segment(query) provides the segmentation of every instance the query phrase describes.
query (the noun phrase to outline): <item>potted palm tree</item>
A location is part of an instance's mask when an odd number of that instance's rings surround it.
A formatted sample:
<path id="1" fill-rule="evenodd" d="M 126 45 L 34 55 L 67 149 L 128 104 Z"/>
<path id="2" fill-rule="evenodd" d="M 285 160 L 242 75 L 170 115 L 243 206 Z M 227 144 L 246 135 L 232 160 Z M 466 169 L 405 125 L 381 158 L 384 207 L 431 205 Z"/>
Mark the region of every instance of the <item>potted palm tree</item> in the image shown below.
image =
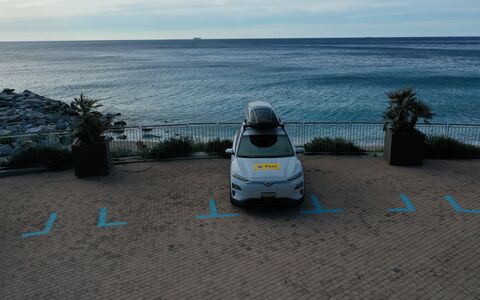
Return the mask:
<path id="1" fill-rule="evenodd" d="M 385 141 L 384 146 L 384 156 L 390 165 L 420 165 L 422 162 L 425 135 L 415 128 L 417 122 L 421 117 L 427 125 L 433 114 L 431 108 L 426 104 L 417 98 L 416 92 L 410 88 L 405 88 L 387 93 L 390 103 L 383 116 L 384 120 Z"/>
<path id="2" fill-rule="evenodd" d="M 108 140 L 104 138 L 103 134 L 106 129 L 110 128 L 113 117 L 104 115 L 95 110 L 102 105 L 98 103 L 98 100 L 90 99 L 81 94 L 79 98 L 75 98 L 75 101 L 71 103 L 71 108 L 77 112 L 77 121 L 74 128 L 74 136 L 75 140 L 71 147 L 73 156 L 75 173 L 76 177 L 102 175 L 108 175 L 111 164 L 109 146 Z"/>

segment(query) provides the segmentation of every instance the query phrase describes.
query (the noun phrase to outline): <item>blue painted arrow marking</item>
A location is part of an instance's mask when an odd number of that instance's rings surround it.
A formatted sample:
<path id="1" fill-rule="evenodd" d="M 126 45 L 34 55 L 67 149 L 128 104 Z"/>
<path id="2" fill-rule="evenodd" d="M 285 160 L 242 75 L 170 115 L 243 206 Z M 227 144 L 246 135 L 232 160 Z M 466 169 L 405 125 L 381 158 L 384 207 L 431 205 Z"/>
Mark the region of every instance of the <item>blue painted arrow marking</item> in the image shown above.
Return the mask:
<path id="1" fill-rule="evenodd" d="M 42 231 L 25 233 L 22 234 L 21 237 L 24 238 L 36 236 L 45 235 L 49 234 L 53 225 L 54 221 L 56 220 L 57 214 L 56 212 L 52 212 L 48 220 L 46 225 Z"/>
<path id="2" fill-rule="evenodd" d="M 218 218 L 235 217 L 240 215 L 236 213 L 220 214 L 218 214 L 218 211 L 216 205 L 215 200 L 211 199 L 210 201 L 209 199 L 209 204 L 211 213 L 208 215 L 200 215 L 196 216 L 197 219 L 201 219 Z"/>
<path id="3" fill-rule="evenodd" d="M 389 208 L 388 211 L 391 212 L 395 213 L 404 212 L 416 212 L 416 208 L 414 206 L 410 201 L 408 197 L 404 194 L 400 194 L 400 197 L 404 203 L 406 207 L 402 208 Z"/>
<path id="4" fill-rule="evenodd" d="M 342 209 L 322 209 L 318 199 L 315 195 L 310 195 L 311 201 L 315 209 L 311 210 L 302 210 L 301 213 L 306 214 L 313 214 L 332 213 L 339 213 L 343 211 Z"/>
<path id="5" fill-rule="evenodd" d="M 97 226 L 100 227 L 111 227 L 127 225 L 129 223 L 125 221 L 119 222 L 121 221 L 106 223 L 107 208 L 100 208 L 99 215 L 98 223 Z"/>
<path id="6" fill-rule="evenodd" d="M 446 195 L 445 198 L 450 204 L 456 212 L 465 213 L 480 213 L 480 210 L 474 210 L 464 209 L 459 205 L 456 202 L 450 195 Z"/>

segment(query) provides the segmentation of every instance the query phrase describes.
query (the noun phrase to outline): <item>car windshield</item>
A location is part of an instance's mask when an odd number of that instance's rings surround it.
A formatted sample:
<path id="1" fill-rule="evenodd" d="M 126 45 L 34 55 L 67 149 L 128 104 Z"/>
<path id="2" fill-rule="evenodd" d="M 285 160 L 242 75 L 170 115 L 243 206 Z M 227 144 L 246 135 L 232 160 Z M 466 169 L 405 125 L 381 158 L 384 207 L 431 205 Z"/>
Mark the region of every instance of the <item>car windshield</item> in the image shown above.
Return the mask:
<path id="1" fill-rule="evenodd" d="M 239 145 L 237 155 L 238 157 L 251 158 L 264 158 L 287 157 L 294 155 L 292 147 L 286 135 L 244 135 L 241 139 Z"/>

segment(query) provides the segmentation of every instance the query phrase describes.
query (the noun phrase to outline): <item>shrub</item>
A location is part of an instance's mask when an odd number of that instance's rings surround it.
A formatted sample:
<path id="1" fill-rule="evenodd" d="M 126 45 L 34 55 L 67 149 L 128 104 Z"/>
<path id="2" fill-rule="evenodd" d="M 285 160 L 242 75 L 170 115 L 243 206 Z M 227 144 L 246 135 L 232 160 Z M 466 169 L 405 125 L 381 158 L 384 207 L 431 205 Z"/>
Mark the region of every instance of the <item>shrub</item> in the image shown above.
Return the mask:
<path id="1" fill-rule="evenodd" d="M 397 90 L 387 93 L 390 103 L 388 108 L 384 113 L 384 130 L 389 128 L 393 131 L 403 133 L 408 133 L 415 132 L 415 127 L 419 118 L 423 118 L 426 124 L 432 118 L 433 114 L 431 108 L 425 103 L 417 98 L 414 90 L 410 88 L 404 88 L 406 89 Z"/>
<path id="2" fill-rule="evenodd" d="M 7 160 L 6 166 L 11 167 L 43 166 L 47 166 L 52 169 L 61 169 L 64 167 L 73 163 L 72 152 L 68 149 L 52 146 L 47 146 L 35 145 L 33 146 L 29 146 L 14 152 L 12 156 Z"/>
<path id="3" fill-rule="evenodd" d="M 225 158 L 229 158 L 230 156 L 225 153 L 226 148 L 231 148 L 233 144 L 233 141 L 229 139 L 223 139 L 217 138 L 207 142 L 204 146 L 203 151 L 208 153 L 213 152 L 220 156 L 224 157 Z"/>
<path id="4" fill-rule="evenodd" d="M 322 152 L 343 153 L 360 153 L 365 152 L 353 143 L 342 138 L 316 137 L 310 142 L 305 144 L 304 147 L 306 152 Z"/>
<path id="5" fill-rule="evenodd" d="M 184 137 L 176 138 L 172 137 L 155 145 L 150 151 L 149 156 L 156 159 L 161 158 L 182 157 L 189 156 L 193 151 L 194 144 L 190 138 Z"/>
<path id="6" fill-rule="evenodd" d="M 121 148 L 123 149 L 119 149 L 111 150 L 110 153 L 111 157 L 114 158 L 131 157 L 138 156 L 142 156 L 140 155 L 142 154 L 137 151 L 129 149 L 125 149 Z"/>
<path id="7" fill-rule="evenodd" d="M 424 158 L 469 158 L 480 157 L 480 147 L 473 146 L 459 141 L 451 138 L 440 136 L 428 136 L 425 141 Z"/>
<path id="8" fill-rule="evenodd" d="M 193 145 L 192 152 L 206 152 L 205 150 L 206 148 L 206 144 L 208 143 L 204 142 L 194 142 Z"/>
<path id="9" fill-rule="evenodd" d="M 74 137 L 78 139 L 80 143 L 94 143 L 103 141 L 102 135 L 104 131 L 110 128 L 114 115 L 105 115 L 95 110 L 102 106 L 98 100 L 90 99 L 81 94 L 79 98 L 74 98 L 75 101 L 71 103 L 70 107 L 77 113 L 77 120 L 74 129 Z"/>

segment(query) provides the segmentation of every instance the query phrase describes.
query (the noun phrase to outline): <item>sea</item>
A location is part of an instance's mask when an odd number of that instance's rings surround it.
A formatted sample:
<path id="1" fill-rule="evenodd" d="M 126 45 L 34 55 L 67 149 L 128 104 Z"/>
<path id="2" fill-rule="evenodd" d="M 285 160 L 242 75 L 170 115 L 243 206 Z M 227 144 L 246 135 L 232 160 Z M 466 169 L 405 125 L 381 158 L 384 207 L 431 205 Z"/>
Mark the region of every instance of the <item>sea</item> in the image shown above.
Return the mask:
<path id="1" fill-rule="evenodd" d="M 388 105 L 387 92 L 404 87 L 412 87 L 418 92 L 418 98 L 430 104 L 435 114 L 432 122 L 480 124 L 480 37 L 428 37 L 424 38 L 332 38 L 310 39 L 225 39 L 110 41 L 0 42 L 0 88 L 13 88 L 18 91 L 29 90 L 50 98 L 70 102 L 82 93 L 103 103 L 102 111 L 122 113 L 121 119 L 132 125 L 149 125 L 178 122 L 238 122 L 242 120 L 246 103 L 255 99 L 271 102 L 284 121 L 366 122 L 381 122 L 383 112 Z"/>

